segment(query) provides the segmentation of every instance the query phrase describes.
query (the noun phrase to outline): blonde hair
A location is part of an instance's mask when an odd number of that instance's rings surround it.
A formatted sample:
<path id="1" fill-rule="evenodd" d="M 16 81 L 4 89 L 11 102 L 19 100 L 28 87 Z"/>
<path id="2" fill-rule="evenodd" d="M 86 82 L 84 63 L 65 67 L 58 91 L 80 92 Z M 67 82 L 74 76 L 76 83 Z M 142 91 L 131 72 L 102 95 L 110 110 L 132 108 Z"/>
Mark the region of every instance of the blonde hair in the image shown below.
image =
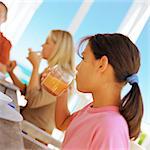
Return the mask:
<path id="1" fill-rule="evenodd" d="M 49 57 L 48 62 L 49 66 L 51 67 L 57 64 L 59 64 L 62 68 L 68 72 L 74 72 L 75 66 L 75 61 L 74 56 L 75 58 L 74 54 L 75 55 L 74 45 L 73 41 L 72 36 L 69 32 L 61 30 L 52 30 L 48 37 L 49 38 L 51 38 L 55 44 L 55 48 L 51 56 Z"/>

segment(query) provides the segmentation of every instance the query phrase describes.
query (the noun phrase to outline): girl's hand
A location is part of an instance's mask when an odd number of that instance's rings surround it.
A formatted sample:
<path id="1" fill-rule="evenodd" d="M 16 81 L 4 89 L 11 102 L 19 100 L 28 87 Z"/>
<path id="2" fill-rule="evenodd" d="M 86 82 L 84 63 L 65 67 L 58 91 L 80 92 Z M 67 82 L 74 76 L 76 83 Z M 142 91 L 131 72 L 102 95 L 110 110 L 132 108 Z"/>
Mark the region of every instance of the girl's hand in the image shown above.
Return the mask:
<path id="1" fill-rule="evenodd" d="M 48 73 L 49 72 L 45 73 L 47 72 L 43 73 L 42 72 L 41 81 L 41 82 L 47 77 Z"/>
<path id="2" fill-rule="evenodd" d="M 50 75 L 56 78 L 61 80 L 62 78 L 63 72 L 60 71 L 62 70 L 58 70 L 59 68 L 58 67 L 60 66 L 55 65 L 57 66 L 53 66 L 51 69 L 50 67 L 46 68 L 42 74 L 41 81 L 41 82 L 46 78 L 49 73 L 52 74 Z"/>
<path id="3" fill-rule="evenodd" d="M 29 53 L 27 59 L 29 60 L 33 67 L 39 67 L 40 62 L 41 60 L 41 56 L 39 55 L 35 52 L 34 53 L 30 47 L 29 49 Z"/>
<path id="4" fill-rule="evenodd" d="M 41 76 L 41 82 L 45 79 L 50 71 L 50 68 L 46 68 L 43 72 Z"/>
<path id="5" fill-rule="evenodd" d="M 46 78 L 49 73 L 52 73 L 50 74 L 55 75 L 55 70 L 54 72 L 53 68 L 47 67 L 43 72 L 41 76 L 41 82 Z"/>
<path id="6" fill-rule="evenodd" d="M 10 61 L 8 65 L 7 66 L 7 71 L 8 73 L 13 72 L 13 71 L 17 65 L 16 61 Z"/>

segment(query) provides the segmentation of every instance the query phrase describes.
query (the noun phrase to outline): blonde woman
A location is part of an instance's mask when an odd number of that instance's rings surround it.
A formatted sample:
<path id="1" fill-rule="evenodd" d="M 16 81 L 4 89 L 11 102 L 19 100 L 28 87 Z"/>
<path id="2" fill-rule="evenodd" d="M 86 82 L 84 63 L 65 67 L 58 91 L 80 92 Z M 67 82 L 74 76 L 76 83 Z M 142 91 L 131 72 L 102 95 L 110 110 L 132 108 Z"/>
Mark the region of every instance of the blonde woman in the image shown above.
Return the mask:
<path id="1" fill-rule="evenodd" d="M 41 58 L 36 52 L 33 52 L 30 48 L 28 59 L 31 63 L 33 67 L 32 74 L 30 80 L 29 85 L 27 86 L 19 81 L 13 72 L 14 68 L 15 68 L 16 64 L 14 61 L 10 63 L 9 68 L 8 66 L 8 71 L 15 85 L 17 85 L 20 89 L 20 91 L 24 94 L 26 99 L 27 99 L 27 104 L 26 106 L 21 112 L 25 120 L 27 120 L 50 133 L 52 133 L 53 130 L 55 126 L 54 117 L 56 99 L 57 98 L 46 91 L 41 87 L 41 83 L 40 79 L 41 75 L 40 76 L 38 72 Z M 49 67 L 53 67 L 54 65 L 59 64 L 63 69 L 69 73 L 74 71 L 74 49 L 73 40 L 71 35 L 69 32 L 60 30 L 52 30 L 50 34 L 48 36 L 45 42 L 42 46 L 42 57 L 47 60 Z"/>

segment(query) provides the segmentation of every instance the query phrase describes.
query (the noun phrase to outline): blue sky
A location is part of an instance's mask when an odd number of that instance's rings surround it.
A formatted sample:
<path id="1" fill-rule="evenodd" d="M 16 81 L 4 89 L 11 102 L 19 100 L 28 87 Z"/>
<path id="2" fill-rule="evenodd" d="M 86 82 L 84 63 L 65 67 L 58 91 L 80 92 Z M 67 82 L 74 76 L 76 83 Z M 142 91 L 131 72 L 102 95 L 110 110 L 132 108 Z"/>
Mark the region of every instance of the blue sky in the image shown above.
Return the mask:
<path id="1" fill-rule="evenodd" d="M 28 25 L 22 36 L 18 42 L 13 48 L 11 54 L 12 52 L 12 59 L 17 57 L 17 61 L 31 70 L 30 64 L 29 63 L 26 59 L 26 57 L 28 53 L 28 48 L 30 47 L 34 49 L 32 50 L 36 50 L 39 51 L 41 48 L 42 43 L 44 42 L 50 30 L 55 29 L 62 29 L 67 30 L 72 22 L 73 18 L 76 14 L 82 2 L 81 0 L 71 0 L 73 1 L 65 0 L 55 0 L 57 1 L 49 0 L 44 0 L 44 1 L 40 6 L 32 18 L 32 19 Z M 92 5 L 89 11 L 83 20 L 81 24 L 76 32 L 74 36 L 74 39 L 75 43 L 79 42 L 80 38 L 87 35 L 91 34 L 107 32 L 116 32 L 121 22 L 125 16 L 132 3 L 132 0 L 96 0 Z M 79 62 L 79 58 L 77 56 L 76 60 L 77 64 Z M 18 57 L 21 55 L 23 57 Z"/>
<path id="2" fill-rule="evenodd" d="M 145 115 L 144 116 L 144 120 L 145 120 L 150 123 L 150 118 L 148 114 L 150 114 L 150 83 L 150 76 L 149 78 L 150 72 L 150 33 L 149 35 L 150 31 L 150 19 L 149 19 L 144 28 L 142 32 L 137 41 L 137 45 L 141 53 L 141 67 L 139 73 L 140 85 L 141 89 L 144 102 L 144 111 Z"/>
<path id="3" fill-rule="evenodd" d="M 75 40 L 79 40 L 82 36 L 85 36 L 89 34 L 101 33 L 112 32 L 116 32 L 120 24 L 124 18 L 132 2 L 133 1 L 127 1 L 111 0 L 101 1 L 103 0 L 98 0 L 94 2 L 90 9 L 90 10 L 80 26 L 75 35 Z"/>

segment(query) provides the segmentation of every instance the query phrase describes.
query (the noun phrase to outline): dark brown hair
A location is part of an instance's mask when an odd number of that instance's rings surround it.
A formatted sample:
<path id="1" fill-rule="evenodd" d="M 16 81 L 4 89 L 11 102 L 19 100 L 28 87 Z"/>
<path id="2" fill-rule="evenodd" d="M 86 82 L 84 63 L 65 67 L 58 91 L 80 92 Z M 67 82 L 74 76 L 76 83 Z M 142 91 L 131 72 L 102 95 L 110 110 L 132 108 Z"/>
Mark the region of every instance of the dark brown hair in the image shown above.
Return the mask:
<path id="1" fill-rule="evenodd" d="M 79 43 L 79 48 L 84 42 L 88 41 L 92 51 L 96 59 L 100 59 L 104 55 L 108 57 L 109 64 L 111 64 L 114 70 L 116 79 L 119 82 L 123 82 L 127 83 L 127 78 L 132 75 L 137 73 L 139 69 L 140 65 L 140 56 L 139 51 L 135 44 L 133 44 L 131 40 L 127 37 L 121 34 L 115 33 L 113 34 L 97 34 L 93 36 L 86 37 L 82 39 L 80 45 Z M 138 84 L 139 83 L 133 83 L 131 89 L 127 94 L 121 101 L 120 109 L 120 113 L 123 115 L 127 122 L 129 129 L 130 140 L 131 139 L 136 139 L 138 136 L 140 132 L 141 121 L 143 114 L 143 104 L 140 90 Z"/>

